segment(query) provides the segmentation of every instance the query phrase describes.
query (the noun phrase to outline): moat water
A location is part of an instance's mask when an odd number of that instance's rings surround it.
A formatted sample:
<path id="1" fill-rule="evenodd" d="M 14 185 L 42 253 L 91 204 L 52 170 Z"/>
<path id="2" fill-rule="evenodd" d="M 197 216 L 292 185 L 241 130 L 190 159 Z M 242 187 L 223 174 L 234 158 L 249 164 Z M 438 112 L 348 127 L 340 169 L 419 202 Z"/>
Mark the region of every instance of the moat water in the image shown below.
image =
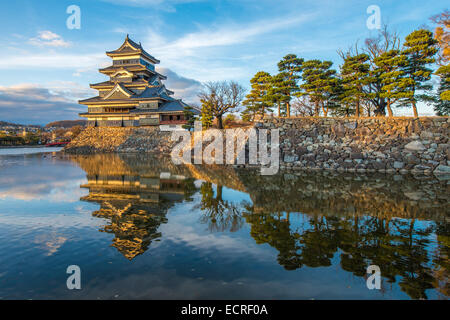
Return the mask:
<path id="1" fill-rule="evenodd" d="M 450 217 L 448 181 L 430 176 L 337 174 L 328 172 L 299 172 L 281 173 L 275 176 L 260 176 L 258 171 L 244 171 L 228 167 L 174 166 L 169 159 L 138 155 L 113 155 L 71 156 L 57 152 L 28 154 L 0 154 L 0 299 L 448 299 L 450 295 L 449 285 Z M 69 290 L 65 282 L 69 276 L 66 272 L 68 265 L 78 265 L 81 271 L 81 290 Z M 368 265 L 378 265 L 381 271 L 381 289 L 369 290 L 366 283 Z"/>

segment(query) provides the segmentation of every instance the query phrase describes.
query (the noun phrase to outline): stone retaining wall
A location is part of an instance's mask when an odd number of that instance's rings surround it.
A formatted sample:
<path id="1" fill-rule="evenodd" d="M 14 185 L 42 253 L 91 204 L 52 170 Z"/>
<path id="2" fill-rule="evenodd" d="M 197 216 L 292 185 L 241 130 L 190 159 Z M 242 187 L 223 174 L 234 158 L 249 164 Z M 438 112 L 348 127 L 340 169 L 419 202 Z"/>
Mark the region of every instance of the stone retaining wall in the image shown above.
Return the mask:
<path id="1" fill-rule="evenodd" d="M 271 118 L 255 124 L 256 129 L 280 129 L 280 165 L 282 169 L 307 169 L 330 170 L 353 172 L 411 172 L 429 174 L 433 173 L 450 175 L 449 149 L 449 131 L 450 119 L 446 117 L 403 118 L 300 118 Z M 88 128 L 66 147 L 67 152 L 80 154 L 104 152 L 151 152 L 165 154 L 170 154 L 174 143 L 170 140 L 171 132 L 160 132 L 158 127 L 124 128 L 95 127 Z"/>
<path id="2" fill-rule="evenodd" d="M 133 128 L 119 127 L 115 128 L 111 127 L 88 127 L 64 149 L 66 152 L 74 154 L 86 154 L 112 152 L 127 152 L 131 153 L 146 152 L 166 154 L 170 154 L 174 143 L 170 141 L 171 132 L 160 132 L 158 127 L 147 127 Z"/>
<path id="3" fill-rule="evenodd" d="M 257 124 L 256 127 L 270 129 L 280 128 L 280 163 L 283 168 L 329 169 L 339 171 L 378 172 L 418 172 L 429 174 L 433 172 L 438 173 L 450 174 L 449 159 L 450 152 L 449 143 L 449 129 L 450 119 L 446 117 L 429 117 L 425 118 L 365 118 L 358 119 L 328 118 L 273 118 Z"/>

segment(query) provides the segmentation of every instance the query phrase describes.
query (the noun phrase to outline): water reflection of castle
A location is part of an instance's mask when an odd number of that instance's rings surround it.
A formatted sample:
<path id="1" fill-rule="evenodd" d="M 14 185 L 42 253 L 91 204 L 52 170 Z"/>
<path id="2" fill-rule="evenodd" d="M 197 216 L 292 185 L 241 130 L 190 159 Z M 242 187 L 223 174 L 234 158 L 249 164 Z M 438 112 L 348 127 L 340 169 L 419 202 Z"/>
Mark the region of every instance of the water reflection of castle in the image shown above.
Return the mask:
<path id="1" fill-rule="evenodd" d="M 131 260 L 148 249 L 152 241 L 158 240 L 162 235 L 158 230 L 161 224 L 167 223 L 166 215 L 169 208 L 178 202 L 192 200 L 191 196 L 202 189 L 202 210 L 209 213 L 202 223 L 212 222 L 214 228 L 221 220 L 219 216 L 230 209 L 230 205 L 218 195 L 214 196 L 212 189 L 212 183 L 219 185 L 222 179 L 226 179 L 233 188 L 242 188 L 231 171 L 222 169 L 209 171 L 206 167 L 201 169 L 191 166 L 177 166 L 173 164 L 170 158 L 155 158 L 149 155 L 127 154 L 96 154 L 88 156 L 74 156 L 70 157 L 87 173 L 87 183 L 80 187 L 89 190 L 89 194 L 80 199 L 84 201 L 93 202 L 100 204 L 100 209 L 93 212 L 93 216 L 107 219 L 108 223 L 99 231 L 114 234 L 113 245 L 127 258 Z M 202 188 L 196 187 L 194 181 L 203 180 Z M 227 223 L 235 227 L 234 220 L 224 219 Z"/>
<path id="2" fill-rule="evenodd" d="M 160 225 L 167 222 L 166 215 L 167 211 L 175 202 L 182 201 L 185 197 L 185 184 L 191 181 L 183 176 L 173 175 L 168 172 L 161 172 L 159 176 L 107 175 L 88 174 L 88 183 L 80 187 L 89 189 L 89 194 L 80 200 L 100 203 L 100 209 L 93 212 L 93 216 L 109 219 L 109 223 L 103 227 L 101 231 L 114 234 L 113 244 L 129 261 L 147 250 L 151 242 L 161 237 L 161 233 L 157 231 Z"/>
<path id="3" fill-rule="evenodd" d="M 406 176 L 401 179 L 391 177 L 326 174 L 282 174 L 270 177 L 223 167 L 174 166 L 170 160 L 152 159 L 147 156 L 111 155 L 80 156 L 73 159 L 87 172 L 87 184 L 80 186 L 88 189 L 90 193 L 81 200 L 99 203 L 100 209 L 93 212 L 94 216 L 107 219 L 107 224 L 100 230 L 114 235 L 113 244 L 126 258 L 131 260 L 148 249 L 152 242 L 161 238 L 160 225 L 167 223 L 166 212 L 177 202 L 193 199 L 193 195 L 198 192 L 199 222 L 206 225 L 211 232 L 231 232 L 239 230 L 245 223 L 250 227 L 250 235 L 257 244 L 268 244 L 278 251 L 277 262 L 287 270 L 297 270 L 306 267 L 331 267 L 335 258 L 339 259 L 340 268 L 358 277 L 365 277 L 367 265 L 375 264 L 380 266 L 383 278 L 387 285 L 397 282 L 401 290 L 416 299 L 428 298 L 427 290 L 434 289 L 447 298 L 450 291 L 448 284 L 450 226 L 448 219 L 449 207 L 446 182 L 430 179 L 417 182 Z M 225 197 L 222 191 L 223 187 L 248 193 L 252 203 L 236 204 Z M 201 179 L 201 185 L 193 183 Z"/>

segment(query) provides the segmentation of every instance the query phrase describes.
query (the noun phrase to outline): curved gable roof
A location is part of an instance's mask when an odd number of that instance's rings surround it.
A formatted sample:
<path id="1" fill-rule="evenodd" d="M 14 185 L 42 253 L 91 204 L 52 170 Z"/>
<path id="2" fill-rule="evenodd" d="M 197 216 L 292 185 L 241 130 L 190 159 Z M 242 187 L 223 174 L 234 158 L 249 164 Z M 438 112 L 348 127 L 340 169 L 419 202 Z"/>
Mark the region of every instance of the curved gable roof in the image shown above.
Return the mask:
<path id="1" fill-rule="evenodd" d="M 103 99 L 106 100 L 112 96 L 116 93 L 120 93 L 128 98 L 132 96 L 134 93 L 129 90 L 121 84 L 119 83 L 117 83 L 114 87 Z"/>
<path id="2" fill-rule="evenodd" d="M 159 112 L 168 112 L 181 111 L 185 111 L 185 109 L 184 108 L 188 106 L 186 103 L 185 103 L 180 99 L 175 99 L 173 100 L 163 104 L 158 111 Z M 192 112 L 195 114 L 200 114 L 200 112 L 198 109 L 194 108 L 192 108 Z"/>
<path id="3" fill-rule="evenodd" d="M 160 61 L 145 51 L 140 43 L 138 44 L 129 38 L 128 33 L 121 47 L 113 51 L 109 51 L 105 53 L 109 56 L 111 56 L 127 54 L 141 54 L 143 55 L 154 63 L 159 63 Z"/>

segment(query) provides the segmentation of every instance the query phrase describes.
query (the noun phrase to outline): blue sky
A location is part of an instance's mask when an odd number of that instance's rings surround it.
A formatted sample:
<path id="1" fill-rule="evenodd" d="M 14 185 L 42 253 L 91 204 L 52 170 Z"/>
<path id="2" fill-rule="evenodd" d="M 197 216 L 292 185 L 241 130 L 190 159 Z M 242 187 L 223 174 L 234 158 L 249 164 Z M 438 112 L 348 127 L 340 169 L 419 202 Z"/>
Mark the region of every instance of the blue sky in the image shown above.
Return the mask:
<path id="1" fill-rule="evenodd" d="M 120 47 L 127 32 L 134 41 L 141 42 L 145 49 L 160 60 L 159 70 L 168 76 L 167 87 L 174 90 L 177 96 L 189 102 L 196 102 L 196 93 L 202 82 L 214 80 L 237 80 L 248 89 L 250 78 L 258 71 L 276 72 L 276 64 L 285 54 L 294 53 L 306 59 L 318 58 L 332 60 L 336 69 L 341 62 L 336 50 L 346 49 L 357 41 L 361 43 L 368 37 L 375 36 L 377 31 L 368 29 L 366 25 L 368 5 L 380 6 L 382 20 L 403 37 L 416 28 L 426 25 L 432 27 L 429 17 L 445 10 L 446 1 L 400 0 L 338 0 L 334 1 L 316 0 L 285 1 L 253 0 L 206 1 L 198 0 L 99 0 L 79 1 L 75 0 L 31 1 L 18 0 L 9 2 L 0 12 L 0 25 L 2 32 L 0 36 L 0 121 L 43 124 L 53 120 L 73 119 L 86 108 L 77 105 L 76 100 L 95 95 L 88 84 L 105 81 L 106 77 L 98 72 L 98 68 L 108 65 L 109 59 L 104 52 Z M 69 30 L 65 24 L 69 15 L 65 12 L 69 5 L 78 5 L 81 10 L 81 29 Z M 422 105 L 418 110 L 422 115 L 431 114 L 431 108 Z M 400 110 L 404 114 L 410 110 Z"/>

